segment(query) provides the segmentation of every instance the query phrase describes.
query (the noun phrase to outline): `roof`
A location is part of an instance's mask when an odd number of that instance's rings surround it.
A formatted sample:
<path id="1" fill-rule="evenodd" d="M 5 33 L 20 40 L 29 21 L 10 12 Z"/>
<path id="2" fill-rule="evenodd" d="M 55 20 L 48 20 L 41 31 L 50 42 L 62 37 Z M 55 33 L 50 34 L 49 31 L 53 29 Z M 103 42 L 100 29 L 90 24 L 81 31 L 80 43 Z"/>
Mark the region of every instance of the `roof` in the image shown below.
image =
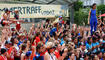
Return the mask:
<path id="1" fill-rule="evenodd" d="M 23 1 L 4 1 L 0 2 L 1 3 L 8 3 L 12 4 L 10 3 L 23 4 L 31 4 L 29 3 L 34 4 L 49 4 L 54 5 L 52 4 L 61 5 L 69 5 L 78 0 L 23 0 L 25 1 L 21 0 Z"/>
<path id="2" fill-rule="evenodd" d="M 78 0 L 34 0 L 33 3 L 40 4 L 50 4 L 63 5 L 68 5 Z"/>

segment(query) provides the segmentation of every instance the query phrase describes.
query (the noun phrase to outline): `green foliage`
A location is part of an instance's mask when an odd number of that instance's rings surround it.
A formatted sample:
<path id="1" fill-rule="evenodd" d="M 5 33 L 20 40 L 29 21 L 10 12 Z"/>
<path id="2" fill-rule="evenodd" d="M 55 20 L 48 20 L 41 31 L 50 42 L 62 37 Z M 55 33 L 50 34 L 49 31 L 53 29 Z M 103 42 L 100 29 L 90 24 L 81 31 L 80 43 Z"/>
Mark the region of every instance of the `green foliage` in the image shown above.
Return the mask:
<path id="1" fill-rule="evenodd" d="M 74 16 L 74 23 L 76 23 L 78 25 L 86 25 L 87 23 L 88 16 L 89 8 L 83 8 L 83 2 L 81 2 L 80 0 L 74 3 L 74 11 L 75 9 Z"/>
<path id="2" fill-rule="evenodd" d="M 98 15 L 101 10 L 101 14 L 104 14 L 105 12 L 105 5 L 100 5 L 96 7 L 98 8 L 97 9 Z"/>
<path id="3" fill-rule="evenodd" d="M 83 2 L 79 1 L 78 1 L 74 3 L 74 9 L 75 11 L 79 11 L 79 9 L 83 7 Z"/>
<path id="4" fill-rule="evenodd" d="M 75 11 L 74 18 L 74 23 L 76 23 L 78 25 L 87 25 L 87 20 L 88 22 L 87 18 L 88 20 L 88 13 L 90 9 L 90 8 L 81 9 L 83 8 L 79 9 L 79 11 Z"/>

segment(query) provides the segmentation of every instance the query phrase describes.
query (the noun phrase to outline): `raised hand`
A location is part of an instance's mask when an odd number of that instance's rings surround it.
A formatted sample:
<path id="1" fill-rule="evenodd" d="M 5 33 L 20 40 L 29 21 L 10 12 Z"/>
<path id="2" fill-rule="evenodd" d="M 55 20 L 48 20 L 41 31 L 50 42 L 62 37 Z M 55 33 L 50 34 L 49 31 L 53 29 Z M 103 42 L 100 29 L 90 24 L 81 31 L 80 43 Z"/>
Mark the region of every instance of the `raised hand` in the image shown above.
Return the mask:
<path id="1" fill-rule="evenodd" d="M 39 22 L 37 25 L 37 28 L 41 27 L 40 26 Z"/>

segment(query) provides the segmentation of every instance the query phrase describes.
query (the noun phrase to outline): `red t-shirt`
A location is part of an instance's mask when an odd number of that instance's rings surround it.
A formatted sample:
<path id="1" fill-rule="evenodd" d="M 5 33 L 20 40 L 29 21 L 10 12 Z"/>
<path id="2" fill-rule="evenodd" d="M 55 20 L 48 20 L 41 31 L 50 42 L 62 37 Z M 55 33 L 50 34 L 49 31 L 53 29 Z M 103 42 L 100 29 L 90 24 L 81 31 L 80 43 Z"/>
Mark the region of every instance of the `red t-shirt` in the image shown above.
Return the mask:
<path id="1" fill-rule="evenodd" d="M 61 23 L 64 24 L 64 23 L 63 19 Z"/>
<path id="2" fill-rule="evenodd" d="M 40 53 L 40 56 L 43 56 L 47 51 Z"/>
<path id="3" fill-rule="evenodd" d="M 7 57 L 5 56 L 0 56 L 0 60 L 7 60 Z"/>
<path id="4" fill-rule="evenodd" d="M 9 55 L 12 53 L 13 53 L 12 56 L 10 56 L 9 60 L 14 60 L 14 54 L 12 46 L 8 51 L 7 51 Z"/>
<path id="5" fill-rule="evenodd" d="M 19 31 L 21 27 L 21 25 L 20 24 L 16 24 L 16 29 Z"/>
<path id="6" fill-rule="evenodd" d="M 60 57 L 60 53 L 57 51 L 54 52 L 56 57 L 59 58 Z"/>
<path id="7" fill-rule="evenodd" d="M 40 38 L 38 37 L 35 38 L 36 42 L 36 46 L 38 43 L 39 41 L 40 43 Z"/>

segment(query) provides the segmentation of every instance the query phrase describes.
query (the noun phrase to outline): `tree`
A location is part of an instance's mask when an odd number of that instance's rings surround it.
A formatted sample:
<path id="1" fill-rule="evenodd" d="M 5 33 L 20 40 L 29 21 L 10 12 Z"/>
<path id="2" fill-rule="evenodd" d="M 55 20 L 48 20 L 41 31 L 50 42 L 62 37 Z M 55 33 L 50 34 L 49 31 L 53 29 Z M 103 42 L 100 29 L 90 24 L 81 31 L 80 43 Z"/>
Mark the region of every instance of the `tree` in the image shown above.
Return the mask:
<path id="1" fill-rule="evenodd" d="M 74 9 L 75 11 L 79 11 L 79 9 L 83 7 L 83 2 L 82 2 L 79 0 L 76 2 L 74 2 Z"/>
<path id="2" fill-rule="evenodd" d="M 98 15 L 97 13 L 98 17 L 100 13 L 103 14 L 105 13 L 105 5 L 101 5 L 97 6 L 97 11 Z M 104 17 L 100 18 L 103 20 Z"/>
<path id="3" fill-rule="evenodd" d="M 101 10 L 101 14 L 104 14 L 105 12 L 105 5 L 100 5 L 98 6 L 97 7 L 97 11 L 99 15 L 100 12 Z"/>
<path id="4" fill-rule="evenodd" d="M 83 24 L 87 25 L 88 13 L 90 9 L 91 8 L 84 8 L 86 9 L 81 8 L 81 10 L 80 8 L 78 12 L 77 10 L 74 15 L 75 19 L 74 17 L 74 23 L 76 23 L 78 25 L 85 25 Z"/>
<path id="5" fill-rule="evenodd" d="M 86 18 L 87 20 L 87 14 L 88 16 L 87 11 L 86 13 L 84 8 L 83 10 L 83 2 L 82 2 L 79 0 L 78 1 L 74 3 L 74 12 L 75 10 L 74 15 L 74 23 L 76 23 L 78 25 L 83 25 L 84 22 L 86 24 L 87 23 Z"/>

